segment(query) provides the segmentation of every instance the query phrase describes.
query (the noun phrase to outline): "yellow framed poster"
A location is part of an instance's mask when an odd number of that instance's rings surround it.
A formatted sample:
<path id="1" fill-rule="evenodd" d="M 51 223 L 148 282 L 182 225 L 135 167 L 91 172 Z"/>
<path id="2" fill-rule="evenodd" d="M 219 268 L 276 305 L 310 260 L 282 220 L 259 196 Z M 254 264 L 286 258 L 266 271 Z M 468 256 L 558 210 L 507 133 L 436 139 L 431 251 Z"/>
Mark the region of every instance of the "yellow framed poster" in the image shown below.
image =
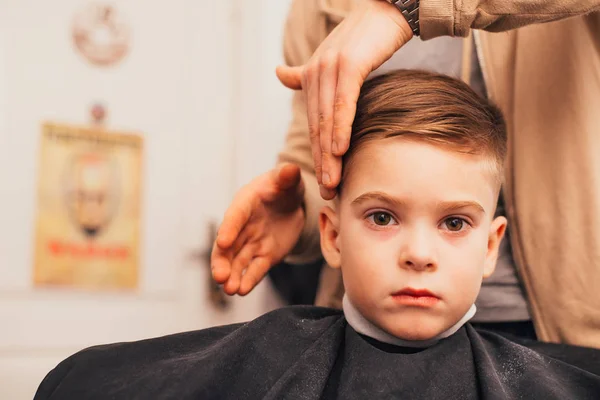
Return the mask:
<path id="1" fill-rule="evenodd" d="M 86 127 L 52 123 L 44 123 L 42 127 L 40 148 L 35 248 L 33 281 L 35 286 L 57 286 L 88 289 L 131 289 L 137 287 L 139 270 L 141 176 L 143 143 L 141 136 L 135 133 L 107 131 L 99 127 Z"/>

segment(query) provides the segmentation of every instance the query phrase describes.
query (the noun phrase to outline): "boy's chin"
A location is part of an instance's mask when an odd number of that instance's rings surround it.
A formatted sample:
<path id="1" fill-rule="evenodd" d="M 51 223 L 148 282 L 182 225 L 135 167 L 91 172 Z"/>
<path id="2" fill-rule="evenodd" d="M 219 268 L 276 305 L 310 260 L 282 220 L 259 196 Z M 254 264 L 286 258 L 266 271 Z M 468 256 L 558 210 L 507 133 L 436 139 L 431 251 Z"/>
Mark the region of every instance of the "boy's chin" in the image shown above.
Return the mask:
<path id="1" fill-rule="evenodd" d="M 425 321 L 422 319 L 419 321 L 414 321 L 414 324 L 409 321 L 403 321 L 404 323 L 400 326 L 383 327 L 383 329 L 392 335 L 403 340 L 412 341 L 425 341 L 430 340 L 449 329 L 451 325 L 447 326 L 440 321 Z"/>

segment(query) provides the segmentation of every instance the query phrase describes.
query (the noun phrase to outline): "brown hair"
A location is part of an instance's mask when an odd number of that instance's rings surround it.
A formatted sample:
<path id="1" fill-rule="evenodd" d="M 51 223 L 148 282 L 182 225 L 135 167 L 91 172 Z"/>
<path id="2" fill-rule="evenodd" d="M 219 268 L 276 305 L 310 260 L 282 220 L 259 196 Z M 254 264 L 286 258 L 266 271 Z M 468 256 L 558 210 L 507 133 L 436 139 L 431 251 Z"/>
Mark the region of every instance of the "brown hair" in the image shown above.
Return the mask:
<path id="1" fill-rule="evenodd" d="M 506 127 L 501 111 L 486 99 L 479 96 L 466 84 L 460 80 L 436 73 L 414 70 L 399 70 L 367 80 L 363 86 L 358 100 L 349 148 L 344 156 L 342 178 L 343 182 L 355 154 L 366 143 L 372 140 L 402 136 L 424 141 L 463 153 L 489 156 L 491 161 L 491 169 L 500 184 L 502 180 L 504 158 L 506 154 Z"/>

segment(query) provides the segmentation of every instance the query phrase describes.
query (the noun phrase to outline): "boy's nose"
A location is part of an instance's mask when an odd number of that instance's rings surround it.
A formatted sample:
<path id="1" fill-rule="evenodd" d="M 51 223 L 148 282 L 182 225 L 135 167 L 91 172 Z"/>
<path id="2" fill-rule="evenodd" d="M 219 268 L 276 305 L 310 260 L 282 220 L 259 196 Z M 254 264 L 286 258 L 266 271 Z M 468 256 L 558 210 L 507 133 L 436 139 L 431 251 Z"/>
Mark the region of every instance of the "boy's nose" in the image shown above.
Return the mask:
<path id="1" fill-rule="evenodd" d="M 412 232 L 407 232 L 399 259 L 399 264 L 401 268 L 419 271 L 434 271 L 437 267 L 437 262 L 433 245 L 433 240 L 425 232 L 416 230 Z"/>

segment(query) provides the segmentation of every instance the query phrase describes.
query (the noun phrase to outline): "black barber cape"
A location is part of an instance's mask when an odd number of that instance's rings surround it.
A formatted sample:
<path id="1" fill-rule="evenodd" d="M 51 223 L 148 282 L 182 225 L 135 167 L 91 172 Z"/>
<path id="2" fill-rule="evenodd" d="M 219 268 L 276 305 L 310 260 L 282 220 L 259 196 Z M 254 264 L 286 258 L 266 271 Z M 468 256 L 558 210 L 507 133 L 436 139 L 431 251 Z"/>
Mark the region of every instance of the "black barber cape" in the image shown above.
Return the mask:
<path id="1" fill-rule="evenodd" d="M 307 306 L 281 308 L 248 323 L 218 327 L 135 342 L 97 346 L 83 350 L 63 361 L 45 377 L 34 399 L 347 399 L 428 399 L 600 399 L 600 350 L 533 342 L 527 347 L 490 332 L 476 330 L 468 324 L 451 336 L 428 348 L 414 349 L 388 345 L 360 335 L 349 326 L 341 311 Z"/>

